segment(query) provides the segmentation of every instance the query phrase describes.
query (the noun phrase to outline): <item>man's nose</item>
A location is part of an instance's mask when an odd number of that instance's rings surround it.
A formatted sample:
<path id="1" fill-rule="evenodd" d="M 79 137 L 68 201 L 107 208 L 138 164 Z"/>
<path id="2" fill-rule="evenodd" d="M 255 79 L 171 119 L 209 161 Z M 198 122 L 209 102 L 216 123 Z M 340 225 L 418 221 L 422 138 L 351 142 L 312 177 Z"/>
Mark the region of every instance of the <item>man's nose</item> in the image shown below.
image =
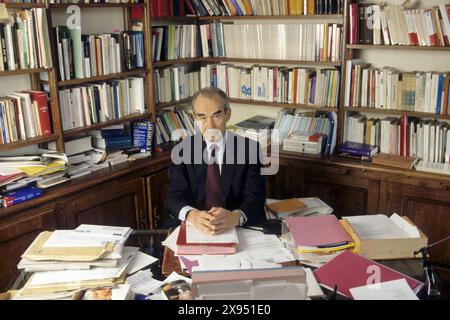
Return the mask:
<path id="1" fill-rule="evenodd" d="M 207 123 L 207 128 L 209 129 L 213 129 L 215 128 L 215 124 L 212 118 L 213 117 L 208 117 L 207 120 L 206 125 Z"/>

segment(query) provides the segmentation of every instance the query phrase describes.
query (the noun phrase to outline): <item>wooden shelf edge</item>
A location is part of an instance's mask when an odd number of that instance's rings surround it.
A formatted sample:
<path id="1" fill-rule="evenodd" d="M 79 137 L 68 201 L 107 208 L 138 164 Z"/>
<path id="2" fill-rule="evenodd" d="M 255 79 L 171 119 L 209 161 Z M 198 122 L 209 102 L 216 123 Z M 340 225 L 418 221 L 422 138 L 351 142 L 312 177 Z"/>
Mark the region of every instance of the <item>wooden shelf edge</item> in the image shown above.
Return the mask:
<path id="1" fill-rule="evenodd" d="M 47 4 L 43 3 L 4 3 L 6 4 L 6 8 L 13 9 L 19 9 L 36 8 L 45 8 Z"/>
<path id="2" fill-rule="evenodd" d="M 124 117 L 121 118 L 98 123 L 83 127 L 69 130 L 63 132 L 64 137 L 68 137 L 75 136 L 88 132 L 92 130 L 104 128 L 110 126 L 127 122 L 132 121 L 134 121 L 146 119 L 151 117 L 152 113 L 148 112 L 147 112 L 143 114 L 137 114 Z"/>
<path id="3" fill-rule="evenodd" d="M 11 150 L 36 144 L 44 143 L 56 140 L 57 136 L 54 134 L 51 135 L 43 136 L 36 137 L 25 140 L 20 140 L 16 142 L 5 144 L 0 144 L 0 152 L 10 151 Z"/>
<path id="4" fill-rule="evenodd" d="M 405 115 L 413 117 L 424 118 L 430 118 L 437 119 L 450 120 L 450 115 L 438 114 L 418 112 L 412 111 L 386 109 L 388 110 L 382 109 L 372 108 L 350 107 L 346 107 L 343 109 L 347 112 L 353 112 L 372 113 L 377 114 L 394 115 L 398 115 L 400 116 L 404 114 Z"/>
<path id="5" fill-rule="evenodd" d="M 283 103 L 279 103 L 260 101 L 242 99 L 238 99 L 230 98 L 230 103 L 239 104 L 251 105 L 272 107 L 285 108 L 304 110 L 317 111 L 324 111 L 329 112 L 333 111 L 337 112 L 339 110 L 336 108 L 326 107 L 309 105 L 291 104 Z M 156 108 L 159 109 L 178 106 L 186 104 L 190 104 L 193 98 L 183 99 L 183 100 L 166 103 L 156 105 Z"/>
<path id="6" fill-rule="evenodd" d="M 44 72 L 48 72 L 52 69 L 50 68 L 35 68 L 31 69 L 21 69 L 4 71 L 0 71 L 0 77 L 6 76 L 23 75 L 39 73 Z"/>
<path id="7" fill-rule="evenodd" d="M 413 46 L 391 45 L 347 45 L 346 47 L 347 49 L 356 50 L 382 49 L 385 50 L 415 50 L 422 51 L 420 50 L 429 51 L 450 51 L 450 46 L 444 47 L 433 47 Z"/>
<path id="8" fill-rule="evenodd" d="M 276 15 L 266 16 L 262 15 L 242 16 L 203 16 L 197 18 L 201 21 L 222 20 L 335 20 L 340 23 L 344 23 L 344 15 L 338 14 L 321 14 L 317 15 Z"/>
<path id="9" fill-rule="evenodd" d="M 191 58 L 171 60 L 154 62 L 153 64 L 154 68 L 160 68 L 168 66 L 189 63 L 203 62 L 218 63 L 222 62 L 229 63 L 243 63 L 266 64 L 296 65 L 309 65 L 324 66 L 337 67 L 341 66 L 341 61 L 335 62 L 312 61 L 294 60 L 289 60 L 267 59 L 257 59 L 237 58 L 215 57 L 198 57 L 196 58 Z"/>
<path id="10" fill-rule="evenodd" d="M 115 79 L 123 78 L 131 76 L 135 76 L 141 74 L 145 74 L 149 71 L 143 68 L 139 69 L 127 71 L 119 73 L 114 73 L 101 76 L 87 78 L 79 79 L 74 79 L 63 81 L 58 81 L 58 85 L 59 87 L 83 84 L 93 82 L 110 80 Z"/>

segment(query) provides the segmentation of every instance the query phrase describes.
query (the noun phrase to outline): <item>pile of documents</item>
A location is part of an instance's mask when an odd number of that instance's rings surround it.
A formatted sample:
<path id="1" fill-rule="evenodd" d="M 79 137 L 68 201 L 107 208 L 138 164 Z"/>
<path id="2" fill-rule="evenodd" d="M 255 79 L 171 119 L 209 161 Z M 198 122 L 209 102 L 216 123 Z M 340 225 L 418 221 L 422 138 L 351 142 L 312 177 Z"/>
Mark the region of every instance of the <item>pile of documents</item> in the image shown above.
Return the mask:
<path id="1" fill-rule="evenodd" d="M 93 225 L 81 225 L 73 230 L 58 230 L 51 232 L 42 232 L 22 255 L 22 259 L 17 267 L 32 274 L 21 289 L 14 293 L 14 299 L 78 299 L 86 293 L 86 298 L 92 299 L 106 293 L 110 299 L 112 295 L 130 298 L 130 285 L 124 285 L 127 272 L 139 270 L 144 265 L 136 266 L 138 255 L 143 253 L 138 252 L 139 248 L 123 246 L 132 232 L 132 228 L 124 227 L 98 226 Z M 102 293 L 100 289 L 108 291 Z"/>
<path id="2" fill-rule="evenodd" d="M 41 184 L 43 189 L 51 181 L 55 181 L 65 174 L 66 166 L 68 159 L 64 153 L 58 153 L 41 149 L 39 155 L 25 156 L 11 156 L 0 157 L 0 186 L 3 192 L 4 193 L 36 184 L 40 187 Z"/>
<path id="3" fill-rule="evenodd" d="M 192 234 L 188 237 L 193 239 L 197 242 L 207 241 L 209 243 L 217 240 L 229 242 L 235 242 L 235 253 L 228 254 L 224 253 L 185 254 L 180 252 L 178 248 L 177 241 L 180 231 L 180 227 L 177 227 L 162 244 L 173 250 L 180 260 L 181 267 L 189 273 L 193 271 L 228 270 L 237 269 L 250 269 L 273 268 L 280 268 L 282 263 L 295 261 L 295 259 L 290 251 L 286 249 L 276 235 L 267 235 L 260 231 L 251 230 L 242 228 L 236 228 L 223 235 L 217 236 L 204 235 L 194 229 L 196 228 L 189 229 Z"/>

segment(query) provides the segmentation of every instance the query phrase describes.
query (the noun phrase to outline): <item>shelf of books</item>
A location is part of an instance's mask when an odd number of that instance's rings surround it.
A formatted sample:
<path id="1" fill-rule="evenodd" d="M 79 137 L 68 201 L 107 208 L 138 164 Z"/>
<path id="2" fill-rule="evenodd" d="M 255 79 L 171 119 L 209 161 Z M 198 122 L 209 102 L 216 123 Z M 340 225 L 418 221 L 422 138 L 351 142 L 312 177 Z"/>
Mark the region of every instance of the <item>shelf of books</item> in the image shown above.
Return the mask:
<path id="1" fill-rule="evenodd" d="M 229 18 L 233 19 L 240 18 L 248 19 L 259 18 L 277 19 L 289 17 L 300 18 L 311 18 L 334 17 L 342 19 L 342 15 L 344 10 L 344 0 L 307 0 L 271 1 L 254 1 L 246 0 L 240 1 L 218 0 L 205 1 L 201 0 L 189 0 L 184 3 L 174 0 L 165 1 L 161 0 L 150 0 L 152 18 L 163 18 L 165 17 L 193 15 L 201 19 L 223 19 Z"/>
<path id="2" fill-rule="evenodd" d="M 369 145 L 373 150 L 365 149 L 400 159 L 410 158 L 412 162 L 419 160 L 419 166 L 426 167 L 430 164 L 435 167 L 450 163 L 450 73 L 437 66 L 435 70 L 407 71 L 394 65 L 378 66 L 375 55 L 363 55 L 362 50 L 396 50 L 432 52 L 443 55 L 450 50 L 450 4 L 441 3 L 433 6 L 424 3 L 420 8 L 413 5 L 398 5 L 391 2 L 383 5 L 362 3 L 355 1 L 349 4 L 349 39 L 347 47 L 350 59 L 345 60 L 346 66 L 344 77 L 343 110 L 345 125 L 344 142 Z M 360 56 L 375 59 L 373 63 L 360 58 Z M 358 154 L 363 158 L 371 160 L 372 156 Z M 432 65 L 435 54 L 429 57 Z M 374 27 L 369 29 L 369 18 Z M 358 155 L 356 149 L 354 155 Z"/>

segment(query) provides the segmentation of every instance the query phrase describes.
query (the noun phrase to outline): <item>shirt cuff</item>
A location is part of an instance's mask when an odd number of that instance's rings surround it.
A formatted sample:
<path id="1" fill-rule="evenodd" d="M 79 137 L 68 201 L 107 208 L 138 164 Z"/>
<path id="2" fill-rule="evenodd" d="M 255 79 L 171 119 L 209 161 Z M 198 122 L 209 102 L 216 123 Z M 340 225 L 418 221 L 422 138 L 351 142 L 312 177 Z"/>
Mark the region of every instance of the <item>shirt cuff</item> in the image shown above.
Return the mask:
<path id="1" fill-rule="evenodd" d="M 246 224 L 248 220 L 245 214 L 242 210 L 236 210 L 239 211 L 241 215 L 240 216 L 240 226 L 242 226 Z"/>
<path id="2" fill-rule="evenodd" d="M 190 206 L 186 206 L 184 207 L 180 210 L 178 218 L 182 221 L 185 221 L 186 219 L 187 213 L 191 210 L 196 209 Z"/>

